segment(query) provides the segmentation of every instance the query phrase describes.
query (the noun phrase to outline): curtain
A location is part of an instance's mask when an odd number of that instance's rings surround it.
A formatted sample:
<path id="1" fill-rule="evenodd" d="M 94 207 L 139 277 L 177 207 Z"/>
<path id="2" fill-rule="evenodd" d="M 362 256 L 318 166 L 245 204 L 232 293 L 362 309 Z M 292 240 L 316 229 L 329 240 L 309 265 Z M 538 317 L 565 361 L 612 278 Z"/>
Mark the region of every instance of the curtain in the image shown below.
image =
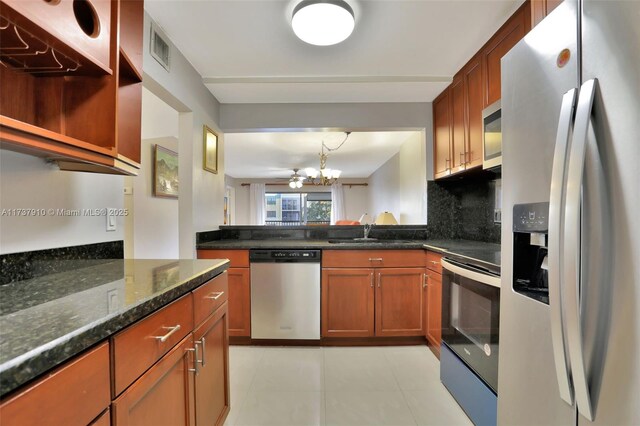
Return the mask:
<path id="1" fill-rule="evenodd" d="M 249 187 L 250 196 L 249 205 L 250 225 L 265 225 L 266 215 L 266 201 L 265 197 L 266 189 L 266 185 L 259 183 L 251 183 Z"/>
<path id="2" fill-rule="evenodd" d="M 330 222 L 333 226 L 338 220 L 346 220 L 346 213 L 344 199 L 344 192 L 342 184 L 336 183 L 331 186 L 331 197 L 332 201 L 331 206 L 331 217 Z"/>

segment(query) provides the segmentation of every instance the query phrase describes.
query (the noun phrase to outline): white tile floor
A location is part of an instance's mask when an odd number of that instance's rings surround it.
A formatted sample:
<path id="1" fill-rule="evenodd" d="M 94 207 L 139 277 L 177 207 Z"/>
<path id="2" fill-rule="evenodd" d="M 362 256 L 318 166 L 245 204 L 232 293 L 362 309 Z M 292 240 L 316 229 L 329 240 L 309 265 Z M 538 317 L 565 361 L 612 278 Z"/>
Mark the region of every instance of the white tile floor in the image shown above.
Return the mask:
<path id="1" fill-rule="evenodd" d="M 382 347 L 343 347 L 286 348 L 230 346 L 231 411 L 225 424 L 229 426 L 252 425 L 350 425 L 354 426 L 375 425 L 471 425 L 470 421 L 439 380 L 439 362 L 426 346 Z"/>

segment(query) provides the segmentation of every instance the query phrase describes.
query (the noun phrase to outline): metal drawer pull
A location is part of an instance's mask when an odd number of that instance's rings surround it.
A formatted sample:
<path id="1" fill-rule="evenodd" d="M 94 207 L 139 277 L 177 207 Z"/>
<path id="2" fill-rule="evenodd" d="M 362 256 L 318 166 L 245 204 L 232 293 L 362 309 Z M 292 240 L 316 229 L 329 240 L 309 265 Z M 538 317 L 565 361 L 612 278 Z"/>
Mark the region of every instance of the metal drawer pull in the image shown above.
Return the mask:
<path id="1" fill-rule="evenodd" d="M 377 261 L 382 262 L 383 260 L 383 258 L 369 258 L 369 261 Z"/>
<path id="2" fill-rule="evenodd" d="M 181 329 L 181 327 L 178 323 L 178 325 L 171 327 L 161 327 L 166 330 L 171 330 L 162 336 L 154 336 L 154 338 L 159 340 L 161 342 L 166 342 L 170 336 Z"/>
<path id="3" fill-rule="evenodd" d="M 433 261 L 429 261 L 434 265 L 439 265 L 440 263 L 441 262 Z"/>
<path id="4" fill-rule="evenodd" d="M 200 361 L 197 361 L 201 363 L 202 367 L 204 367 L 206 362 L 205 360 L 206 356 L 205 348 L 206 344 L 205 337 L 202 337 L 200 341 L 197 341 L 195 342 L 201 344 L 202 348 L 202 357 Z"/>
<path id="5" fill-rule="evenodd" d="M 211 299 L 216 300 L 220 298 L 224 293 L 224 291 L 220 292 L 214 292 L 207 296 L 204 297 L 207 299 Z"/>

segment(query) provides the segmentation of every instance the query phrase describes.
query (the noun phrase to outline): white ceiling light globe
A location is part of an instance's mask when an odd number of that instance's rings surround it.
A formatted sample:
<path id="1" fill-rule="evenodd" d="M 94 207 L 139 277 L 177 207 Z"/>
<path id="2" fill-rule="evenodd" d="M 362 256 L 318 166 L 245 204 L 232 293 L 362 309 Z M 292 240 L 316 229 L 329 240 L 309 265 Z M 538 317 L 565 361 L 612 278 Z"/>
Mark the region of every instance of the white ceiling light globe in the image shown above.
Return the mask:
<path id="1" fill-rule="evenodd" d="M 343 41 L 350 36 L 353 31 L 355 25 L 355 21 L 353 11 L 346 1 L 340 0 L 305 0 L 298 4 L 294 9 L 291 25 L 296 36 L 305 42 L 313 45 L 322 46 L 334 45 Z"/>

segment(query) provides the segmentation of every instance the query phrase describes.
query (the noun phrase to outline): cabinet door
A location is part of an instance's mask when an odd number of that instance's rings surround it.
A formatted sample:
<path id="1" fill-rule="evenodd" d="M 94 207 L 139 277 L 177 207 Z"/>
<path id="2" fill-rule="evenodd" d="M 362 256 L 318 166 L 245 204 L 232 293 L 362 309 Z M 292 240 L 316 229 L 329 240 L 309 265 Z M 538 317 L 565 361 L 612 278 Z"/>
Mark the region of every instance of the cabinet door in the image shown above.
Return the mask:
<path id="1" fill-rule="evenodd" d="M 323 268 L 321 286 L 321 328 L 323 337 L 368 337 L 374 335 L 374 270 L 369 268 L 337 269 Z"/>
<path id="2" fill-rule="evenodd" d="M 249 337 L 251 333 L 251 305 L 250 282 L 250 269 L 246 268 L 230 268 L 228 271 L 228 283 L 229 301 L 228 299 L 229 333 L 230 336 L 242 336 Z"/>
<path id="3" fill-rule="evenodd" d="M 464 81 L 462 76 L 456 76 L 450 87 L 451 105 L 451 132 L 452 138 L 451 151 L 451 165 L 452 173 L 456 173 L 465 169 L 466 146 L 465 139 L 466 134 L 465 115 L 465 104 Z"/>
<path id="4" fill-rule="evenodd" d="M 188 371 L 194 367 L 192 352 L 193 346 L 192 334 L 189 334 L 117 398 L 112 405 L 113 412 L 112 417 L 114 426 L 133 425 L 172 425 L 176 426 L 185 425 L 193 425 L 195 421 L 194 414 L 193 386 L 194 372 Z"/>
<path id="5" fill-rule="evenodd" d="M 424 334 L 423 325 L 424 308 L 423 303 L 424 268 L 387 268 L 387 269 L 375 269 L 376 281 L 376 336 L 420 336 Z"/>
<path id="6" fill-rule="evenodd" d="M 428 341 L 432 346 L 438 356 L 440 352 L 441 337 L 442 287 L 442 276 L 440 274 L 429 271 L 427 273 L 427 292 L 428 308 L 427 329 L 426 336 Z"/>
<path id="7" fill-rule="evenodd" d="M 199 360 L 198 371 L 195 376 L 195 402 L 196 422 L 198 426 L 223 424 L 230 409 L 229 378 L 229 369 L 228 365 L 229 353 L 227 304 L 224 304 L 199 327 L 194 332 L 197 347 Z"/>
<path id="8" fill-rule="evenodd" d="M 450 165 L 451 155 L 450 151 L 451 137 L 450 98 L 449 90 L 448 88 L 433 101 L 433 116 L 434 138 L 434 175 L 436 179 L 450 174 Z"/>
<path id="9" fill-rule="evenodd" d="M 477 56 L 468 63 L 463 72 L 464 76 L 465 97 L 467 110 L 467 122 L 466 169 L 481 166 L 482 166 L 483 156 L 483 139 L 482 120 L 483 100 L 481 59 Z"/>
<path id="10" fill-rule="evenodd" d="M 488 43 L 482 54 L 485 86 L 485 107 L 495 102 L 501 98 L 501 58 L 516 44 L 521 40 L 528 31 L 531 23 L 530 21 L 531 11 L 529 2 L 525 2 L 524 6 L 510 18 L 498 31 Z"/>

